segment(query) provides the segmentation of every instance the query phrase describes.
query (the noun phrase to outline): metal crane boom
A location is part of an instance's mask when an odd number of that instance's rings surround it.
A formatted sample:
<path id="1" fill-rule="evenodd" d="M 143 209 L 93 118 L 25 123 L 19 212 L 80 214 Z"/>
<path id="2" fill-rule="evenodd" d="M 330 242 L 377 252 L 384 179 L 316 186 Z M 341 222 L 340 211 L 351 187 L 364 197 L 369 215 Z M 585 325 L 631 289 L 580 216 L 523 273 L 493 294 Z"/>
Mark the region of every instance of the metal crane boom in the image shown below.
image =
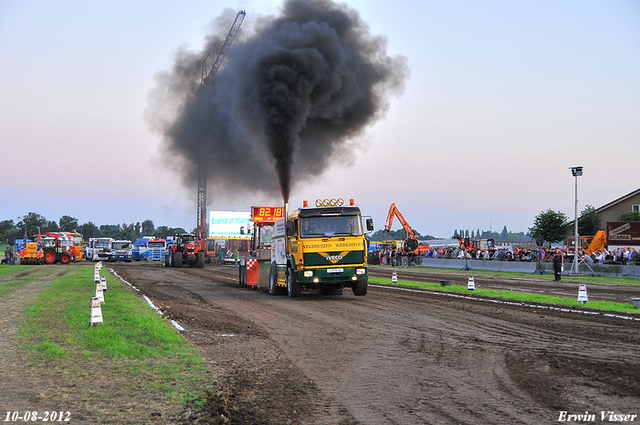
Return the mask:
<path id="1" fill-rule="evenodd" d="M 422 245 L 417 239 L 413 230 L 404 218 L 394 203 L 392 203 L 389 210 L 386 223 L 383 232 L 390 232 L 393 222 L 395 216 L 397 216 L 407 234 L 407 237 L 403 244 L 403 251 L 409 253 L 413 253 L 416 255 L 429 249 L 429 245 Z"/>
<path id="2" fill-rule="evenodd" d="M 208 236 L 207 221 L 206 216 L 207 194 L 206 184 L 207 182 L 207 171 L 206 164 L 198 163 L 198 177 L 196 215 L 196 236 L 200 239 L 201 248 L 206 249 L 204 245 L 206 244 L 205 240 Z M 202 86 L 207 87 L 211 85 L 227 53 L 237 34 L 246 14 L 242 9 L 237 15 L 227 36 L 209 72 L 207 74 L 207 59 L 214 54 L 215 48 L 211 51 L 203 61 L 202 80 Z"/>
<path id="3" fill-rule="evenodd" d="M 236 36 L 247 12 L 241 10 L 237 15 L 227 36 L 212 66 L 208 73 L 206 72 L 207 64 L 207 59 L 215 52 L 215 48 L 209 53 L 203 62 L 203 75 L 202 84 L 206 86 L 210 85 L 212 82 Z"/>
<path id="4" fill-rule="evenodd" d="M 415 238 L 413 230 L 411 228 L 395 205 L 395 203 L 392 203 L 388 214 L 387 219 L 385 226 L 384 232 L 390 231 L 393 223 L 394 216 L 397 216 L 408 236 L 412 238 Z"/>

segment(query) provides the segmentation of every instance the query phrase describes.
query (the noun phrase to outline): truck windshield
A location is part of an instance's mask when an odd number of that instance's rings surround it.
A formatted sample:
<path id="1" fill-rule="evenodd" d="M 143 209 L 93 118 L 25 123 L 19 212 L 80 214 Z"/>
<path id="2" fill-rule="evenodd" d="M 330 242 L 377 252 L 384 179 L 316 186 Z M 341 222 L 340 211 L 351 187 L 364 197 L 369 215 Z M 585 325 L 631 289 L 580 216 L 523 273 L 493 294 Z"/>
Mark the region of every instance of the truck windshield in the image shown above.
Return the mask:
<path id="1" fill-rule="evenodd" d="M 360 236 L 363 234 L 358 216 L 324 216 L 322 217 L 308 217 L 300 219 L 301 238 L 344 236 Z"/>
<path id="2" fill-rule="evenodd" d="M 148 245 L 149 248 L 165 248 L 165 242 L 149 242 Z"/>
<path id="3" fill-rule="evenodd" d="M 112 248 L 117 250 L 130 249 L 131 242 L 113 242 Z"/>

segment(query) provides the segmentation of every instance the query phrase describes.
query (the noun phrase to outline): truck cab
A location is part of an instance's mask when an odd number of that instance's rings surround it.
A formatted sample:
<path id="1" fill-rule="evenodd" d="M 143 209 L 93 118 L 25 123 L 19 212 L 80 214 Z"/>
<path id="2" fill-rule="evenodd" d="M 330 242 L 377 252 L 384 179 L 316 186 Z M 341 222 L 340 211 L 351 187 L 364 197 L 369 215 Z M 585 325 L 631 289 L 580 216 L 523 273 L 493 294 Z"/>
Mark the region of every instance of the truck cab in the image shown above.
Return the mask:
<path id="1" fill-rule="evenodd" d="M 94 261 L 109 261 L 111 258 L 111 254 L 112 244 L 115 239 L 109 238 L 90 238 L 87 249 L 87 260 Z"/>
<path id="2" fill-rule="evenodd" d="M 146 260 L 151 261 L 164 261 L 166 250 L 167 245 L 165 239 L 150 239 L 147 243 Z"/>
<path id="3" fill-rule="evenodd" d="M 361 212 L 352 199 L 349 206 L 344 206 L 342 198 L 337 200 L 318 200 L 315 207 L 311 207 L 305 202 L 303 207 L 294 211 L 286 218 L 276 221 L 273 232 L 271 244 L 271 265 L 269 281 L 269 293 L 276 294 L 286 291 L 291 298 L 300 296 L 303 288 L 322 289 L 331 294 L 341 294 L 344 287 L 351 287 L 355 295 L 366 295 L 368 284 L 368 270 L 367 259 L 368 243 L 365 239 Z M 368 232 L 373 230 L 373 221 L 369 218 L 366 222 Z"/>
<path id="4" fill-rule="evenodd" d="M 111 254 L 110 261 L 121 261 L 132 262 L 132 241 L 128 240 L 114 240 L 112 243 Z"/>

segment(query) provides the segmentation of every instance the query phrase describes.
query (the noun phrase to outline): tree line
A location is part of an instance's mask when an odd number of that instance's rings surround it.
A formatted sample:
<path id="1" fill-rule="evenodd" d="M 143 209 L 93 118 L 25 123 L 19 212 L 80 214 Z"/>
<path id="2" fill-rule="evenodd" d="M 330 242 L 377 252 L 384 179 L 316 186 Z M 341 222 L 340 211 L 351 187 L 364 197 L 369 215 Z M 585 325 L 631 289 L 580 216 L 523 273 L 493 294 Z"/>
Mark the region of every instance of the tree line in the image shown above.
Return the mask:
<path id="1" fill-rule="evenodd" d="M 456 229 L 451 237 L 452 239 L 463 238 L 469 238 L 473 239 L 477 238 L 486 239 L 493 239 L 501 241 L 525 241 L 532 240 L 531 237 L 523 232 L 516 233 L 508 231 L 507 227 L 504 225 L 502 232 L 496 232 L 484 230 L 470 231 L 467 229 Z M 407 234 L 403 228 L 399 230 L 391 230 L 387 232 L 380 230 L 376 231 L 370 236 L 370 240 L 374 241 L 395 240 L 406 240 Z M 417 230 L 412 229 L 416 238 L 420 240 L 436 240 L 437 238 L 431 235 L 421 235 Z"/>
<path id="2" fill-rule="evenodd" d="M 182 228 L 176 228 L 165 226 L 155 227 L 153 221 L 149 220 L 128 224 L 97 225 L 91 222 L 80 224 L 77 219 L 67 215 L 63 215 L 58 222 L 48 220 L 43 216 L 34 212 L 30 212 L 17 221 L 9 220 L 0 221 L 0 241 L 4 243 L 13 244 L 16 239 L 22 239 L 27 231 L 27 238 L 31 239 L 39 230 L 43 235 L 47 232 L 77 232 L 82 234 L 85 240 L 91 238 L 106 237 L 117 239 L 134 241 L 143 236 L 152 236 L 162 238 L 186 231 Z"/>
<path id="3" fill-rule="evenodd" d="M 535 239 L 539 238 L 544 241 L 550 243 L 558 242 L 564 240 L 571 230 L 571 223 L 565 213 L 549 209 L 542 212 L 535 217 L 534 224 L 529 230 L 528 234 Z M 587 205 L 578 218 L 578 235 L 592 236 L 596 234 L 598 230 L 603 230 L 600 217 L 595 208 L 589 205 Z M 617 220 L 622 222 L 631 221 L 640 221 L 640 212 L 636 211 L 631 211 L 621 215 Z"/>

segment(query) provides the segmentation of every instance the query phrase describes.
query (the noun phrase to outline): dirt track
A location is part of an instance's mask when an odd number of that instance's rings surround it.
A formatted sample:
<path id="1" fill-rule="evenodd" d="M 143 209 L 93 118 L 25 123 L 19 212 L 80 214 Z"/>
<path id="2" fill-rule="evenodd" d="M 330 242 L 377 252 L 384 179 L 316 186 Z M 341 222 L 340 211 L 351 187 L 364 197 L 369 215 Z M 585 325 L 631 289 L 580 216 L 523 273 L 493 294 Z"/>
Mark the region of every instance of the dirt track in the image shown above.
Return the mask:
<path id="1" fill-rule="evenodd" d="M 168 269 L 156 264 L 113 265 L 115 272 L 147 295 L 166 315 L 187 329 L 185 333 L 202 351 L 220 381 L 223 397 L 212 398 L 206 407 L 183 414 L 184 421 L 205 420 L 221 424 L 220 411 L 234 423 L 295 424 L 518 424 L 556 423 L 562 414 L 595 414 L 599 423 L 601 410 L 640 415 L 640 321 L 483 302 L 391 288 L 370 287 L 368 295 L 356 298 L 348 289 L 343 296 L 327 296 L 306 292 L 297 300 L 235 286 L 237 270 L 229 266 L 208 266 L 204 269 Z"/>

